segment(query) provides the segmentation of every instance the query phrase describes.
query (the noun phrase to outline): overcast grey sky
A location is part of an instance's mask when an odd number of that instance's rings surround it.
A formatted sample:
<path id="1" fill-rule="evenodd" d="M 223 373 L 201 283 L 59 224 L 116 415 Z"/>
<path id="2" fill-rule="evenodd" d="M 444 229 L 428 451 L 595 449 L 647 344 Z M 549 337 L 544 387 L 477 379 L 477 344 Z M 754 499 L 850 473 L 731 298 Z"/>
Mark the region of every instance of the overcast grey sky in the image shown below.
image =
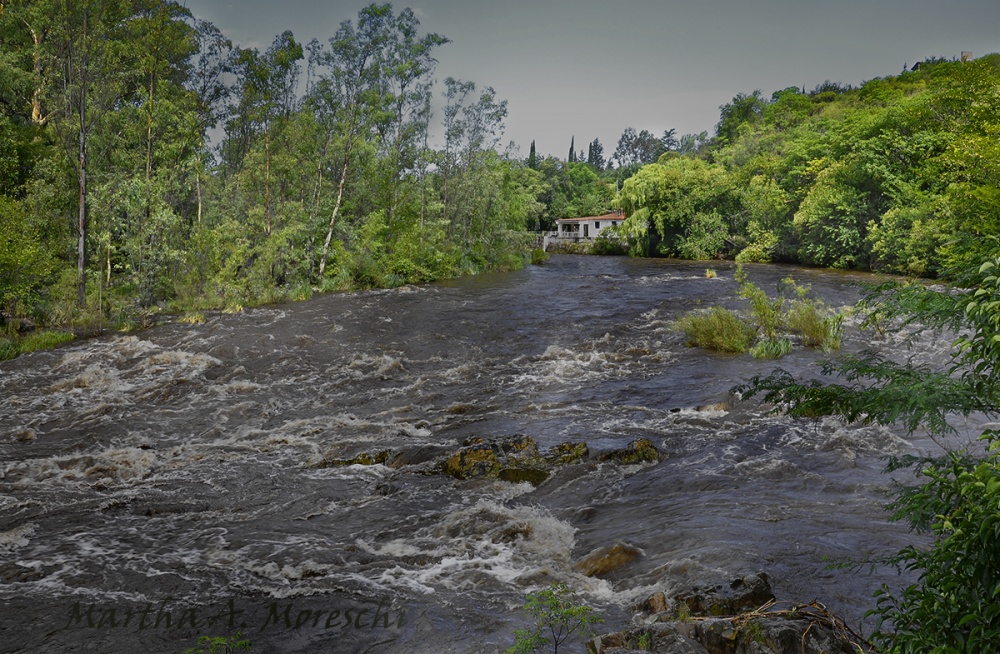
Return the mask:
<path id="1" fill-rule="evenodd" d="M 525 157 L 533 139 L 539 152 L 566 157 L 572 136 L 579 150 L 598 137 L 610 156 L 624 128 L 630 126 L 659 133 L 674 127 L 678 134 L 713 131 L 719 107 L 739 92 L 764 91 L 766 95 L 789 86 L 812 88 L 826 80 L 856 85 L 870 79 L 899 73 L 905 66 L 934 55 L 957 59 L 964 49 L 977 57 L 1000 50 L 1000 0 L 609 0 L 414 0 L 392 3 L 397 11 L 409 6 L 415 11 L 425 32 L 437 32 L 453 41 L 438 50 L 437 80 L 449 76 L 495 87 L 499 97 L 509 101 L 505 142 L 515 140 Z M 371 3 L 363 0 L 182 0 L 197 17 L 212 21 L 236 44 L 266 49 L 276 35 L 289 28 L 302 44 L 316 37 L 325 43 L 344 19 L 356 20 L 358 10 Z"/>

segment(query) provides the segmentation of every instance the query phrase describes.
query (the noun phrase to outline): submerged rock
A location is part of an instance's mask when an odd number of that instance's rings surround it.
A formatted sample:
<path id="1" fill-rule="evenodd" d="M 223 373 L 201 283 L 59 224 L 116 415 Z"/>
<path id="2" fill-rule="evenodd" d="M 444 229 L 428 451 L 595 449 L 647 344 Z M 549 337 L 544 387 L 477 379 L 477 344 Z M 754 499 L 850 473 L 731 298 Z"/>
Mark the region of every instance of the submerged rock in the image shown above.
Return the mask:
<path id="1" fill-rule="evenodd" d="M 624 448 L 604 453 L 598 458 L 602 461 L 612 461 L 628 465 L 648 462 L 653 463 L 659 462 L 663 456 L 651 441 L 645 437 L 631 442 Z"/>
<path id="2" fill-rule="evenodd" d="M 585 442 L 574 443 L 570 442 L 565 442 L 550 449 L 545 458 L 547 462 L 553 465 L 560 465 L 573 463 L 585 459 L 589 456 L 589 448 Z"/>
<path id="3" fill-rule="evenodd" d="M 586 576 L 591 577 L 607 574 L 627 565 L 643 554 L 641 549 L 623 542 L 618 542 L 610 546 L 601 547 L 589 553 L 574 564 L 574 570 Z"/>
<path id="4" fill-rule="evenodd" d="M 354 465 L 365 465 L 367 466 L 386 463 L 391 456 L 391 452 L 387 450 L 383 450 L 375 452 L 363 452 L 351 458 L 337 459 L 324 459 L 315 465 L 316 468 L 323 468 L 338 467 Z"/>
<path id="5" fill-rule="evenodd" d="M 458 479 L 495 478 L 512 483 L 527 482 L 537 486 L 547 479 L 555 466 L 576 462 L 586 457 L 589 452 L 585 443 L 563 443 L 542 456 L 533 437 L 520 434 L 496 437 L 471 437 L 464 442 L 462 448 L 448 456 L 441 466 L 441 471 Z"/>

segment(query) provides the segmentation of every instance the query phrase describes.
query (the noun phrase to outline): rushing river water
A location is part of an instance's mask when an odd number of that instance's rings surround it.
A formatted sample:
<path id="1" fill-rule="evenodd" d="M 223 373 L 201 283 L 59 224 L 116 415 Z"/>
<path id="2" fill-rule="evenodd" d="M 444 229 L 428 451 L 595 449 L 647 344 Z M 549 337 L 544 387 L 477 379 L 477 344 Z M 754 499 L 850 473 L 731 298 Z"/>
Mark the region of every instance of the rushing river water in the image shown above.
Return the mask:
<path id="1" fill-rule="evenodd" d="M 180 652 L 203 635 L 248 634 L 255 652 L 502 652 L 525 621 L 521 608 L 527 591 L 563 581 L 606 614 L 608 631 L 627 623 L 630 606 L 653 593 L 764 571 L 781 601 L 819 600 L 857 625 L 881 582 L 899 583 L 887 570 L 861 576 L 828 569 L 828 559 L 875 557 L 912 539 L 902 526 L 888 523 L 882 509 L 890 483 L 881 472 L 886 456 L 930 447 L 883 428 L 846 426 L 833 420 L 792 422 L 730 398 L 730 387 L 778 365 L 799 375 L 811 374 L 821 353 L 799 349 L 778 363 L 687 348 L 669 324 L 685 311 L 714 303 L 739 306 L 731 264 L 713 264 L 720 276 L 706 279 L 706 264 L 558 255 L 541 267 L 426 286 L 316 297 L 311 301 L 211 317 L 202 325 L 169 324 L 133 335 L 111 335 L 0 364 L 0 652 Z M 587 442 L 592 459 L 560 469 L 539 487 L 493 480 L 462 480 L 425 472 L 429 461 L 469 437 L 527 433 L 544 449 L 568 440 Z M 789 274 L 834 308 L 853 304 L 861 276 L 764 265 L 750 268 L 751 280 L 771 292 Z M 581 556 L 619 541 L 643 551 L 634 562 L 600 577 L 585 577 L 572 566 Z M 660 463 L 628 466 L 596 461 L 596 455 L 646 436 L 667 456 Z M 321 461 L 386 450 L 414 465 L 323 467 Z M 868 339 L 849 326 L 844 346 L 855 349 Z"/>

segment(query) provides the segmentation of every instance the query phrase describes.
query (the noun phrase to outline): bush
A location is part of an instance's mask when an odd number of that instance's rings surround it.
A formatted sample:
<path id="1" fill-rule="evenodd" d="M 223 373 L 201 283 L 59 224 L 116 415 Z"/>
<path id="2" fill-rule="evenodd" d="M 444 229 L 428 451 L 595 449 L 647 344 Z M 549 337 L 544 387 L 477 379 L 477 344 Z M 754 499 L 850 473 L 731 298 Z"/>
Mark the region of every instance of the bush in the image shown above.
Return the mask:
<path id="1" fill-rule="evenodd" d="M 738 266 L 734 278 L 740 284 L 739 295 L 750 302 L 752 315 L 757 326 L 766 339 L 772 340 L 776 338 L 783 325 L 784 319 L 783 311 L 784 299 L 779 297 L 775 300 L 770 300 L 764 291 L 749 281 L 746 273 L 742 266 Z"/>
<path id="2" fill-rule="evenodd" d="M 551 643 L 553 652 L 558 652 L 559 646 L 575 633 L 582 632 L 589 632 L 591 625 L 603 622 L 603 618 L 596 614 L 590 606 L 574 604 L 572 591 L 564 584 L 558 584 L 548 589 L 529 593 L 524 608 L 529 614 L 537 619 L 537 626 L 532 630 L 517 630 L 515 644 L 506 650 L 506 654 L 527 654 Z"/>
<path id="3" fill-rule="evenodd" d="M 688 345 L 724 352 L 745 353 L 750 349 L 755 337 L 755 330 L 735 313 L 722 307 L 714 307 L 707 311 L 686 314 L 675 324 L 675 328 L 685 333 Z"/>
<path id="4" fill-rule="evenodd" d="M 549 260 L 549 254 L 542 249 L 536 248 L 531 250 L 530 256 L 530 260 L 533 265 L 539 265 Z"/>
<path id="5" fill-rule="evenodd" d="M 803 299 L 800 294 L 800 299 L 792 302 L 786 316 L 786 321 L 789 329 L 794 333 L 801 335 L 803 344 L 807 347 L 819 348 L 828 353 L 841 347 L 843 318 L 842 314 L 833 314 L 818 300 Z"/>
<path id="6" fill-rule="evenodd" d="M 186 649 L 183 654 L 232 654 L 238 651 L 250 651 L 252 644 L 250 640 L 243 637 L 242 633 L 238 632 L 235 636 L 230 637 L 214 636 L 200 636 L 197 642 L 197 646 Z"/>
<path id="7" fill-rule="evenodd" d="M 1000 603 L 995 602 L 1000 580 L 1000 512 L 1000 454 L 994 441 L 987 458 L 978 461 L 955 452 L 921 471 L 926 483 L 901 494 L 893 506 L 895 519 L 907 519 L 918 527 L 930 522 L 929 528 L 934 535 L 934 546 L 928 549 L 908 546 L 891 560 L 898 565 L 922 571 L 919 581 L 895 596 L 885 586 L 876 594 L 877 606 L 871 613 L 878 616 L 881 624 L 871 640 L 884 652 L 1000 652 Z M 988 440 L 996 439 L 997 434 L 991 432 L 983 436 Z"/>

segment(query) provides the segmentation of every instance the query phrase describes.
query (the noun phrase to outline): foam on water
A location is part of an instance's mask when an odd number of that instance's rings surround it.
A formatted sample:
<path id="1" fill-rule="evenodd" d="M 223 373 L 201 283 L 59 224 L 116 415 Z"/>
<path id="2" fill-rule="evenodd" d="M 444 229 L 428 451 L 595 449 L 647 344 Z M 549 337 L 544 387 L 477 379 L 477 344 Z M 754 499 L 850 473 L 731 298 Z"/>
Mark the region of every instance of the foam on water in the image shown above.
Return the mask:
<path id="1" fill-rule="evenodd" d="M 106 486 L 113 484 L 140 482 L 154 473 L 162 464 L 155 451 L 131 447 L 102 450 L 91 454 L 58 456 L 8 464 L 3 467 L 0 478 L 20 486 L 57 482 L 62 483 L 82 483 Z"/>
<path id="2" fill-rule="evenodd" d="M 38 525 L 35 523 L 28 523 L 7 531 L 0 532 L 0 550 L 9 555 L 18 549 L 28 545 L 30 537 L 34 535 Z"/>

